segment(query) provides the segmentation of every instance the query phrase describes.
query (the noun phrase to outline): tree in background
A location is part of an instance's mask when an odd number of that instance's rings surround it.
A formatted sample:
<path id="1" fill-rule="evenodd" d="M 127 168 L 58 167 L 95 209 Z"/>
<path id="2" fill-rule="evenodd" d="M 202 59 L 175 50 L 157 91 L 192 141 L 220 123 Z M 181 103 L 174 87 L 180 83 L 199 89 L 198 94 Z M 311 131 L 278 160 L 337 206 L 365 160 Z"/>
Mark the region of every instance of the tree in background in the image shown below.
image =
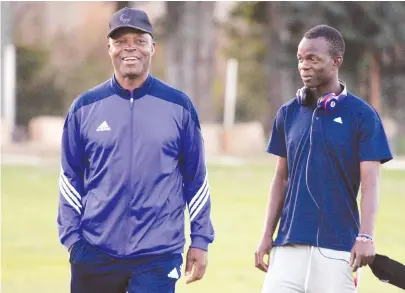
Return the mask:
<path id="1" fill-rule="evenodd" d="M 23 47 L 19 46 L 16 51 L 17 55 L 17 77 L 16 100 L 18 107 L 16 122 L 17 125 L 27 125 L 30 119 L 37 116 L 44 115 L 62 115 L 64 111 L 62 106 L 63 102 L 60 96 L 61 89 L 57 87 L 53 78 L 54 72 L 45 71 L 46 65 L 50 56 L 50 52 L 44 49 L 31 47 Z"/>
<path id="2" fill-rule="evenodd" d="M 201 121 L 208 122 L 213 121 L 215 117 L 213 106 L 213 97 L 214 69 L 215 57 L 213 53 L 215 49 L 214 20 L 214 14 L 215 2 L 208 2 L 204 1 L 198 2 L 185 1 L 187 2 L 166 1 L 167 14 L 163 22 L 164 32 L 166 72 L 165 74 L 167 82 L 175 87 L 180 89 L 186 93 L 193 101 L 199 113 Z"/>
<path id="3" fill-rule="evenodd" d="M 15 29 L 15 39 L 17 46 L 22 48 L 19 54 L 19 68 L 24 68 L 17 71 L 18 86 L 23 85 L 21 89 L 17 89 L 23 95 L 18 101 L 18 110 L 25 118 L 17 121 L 25 125 L 29 119 L 39 114 L 46 115 L 65 115 L 73 100 L 81 93 L 95 86 L 111 76 L 111 64 L 108 57 L 106 36 L 108 29 L 108 19 L 115 8 L 115 2 L 96 3 L 76 2 L 38 2 L 34 3 L 22 2 L 16 2 L 15 7 L 14 25 Z M 37 88 L 46 76 L 47 81 L 40 97 L 34 99 L 33 94 L 38 92 Z M 34 73 L 29 83 L 24 75 L 26 70 Z M 46 95 L 54 87 L 59 88 L 58 92 L 51 95 Z M 38 103 L 26 102 L 22 103 L 21 99 L 32 99 Z M 53 11 L 65 11 L 64 15 L 54 14 Z M 38 64 L 33 67 L 31 62 L 43 62 Z M 55 15 L 65 21 L 54 19 Z M 53 104 L 58 109 L 49 109 Z M 72 24 L 66 22 L 73 19 Z M 45 97 L 50 100 L 45 102 Z M 98 17 L 94 17 L 95 12 Z"/>
<path id="4" fill-rule="evenodd" d="M 116 11 L 118 11 L 126 7 L 130 7 L 129 2 L 130 1 L 118 1 L 114 2 L 116 3 Z"/>
<path id="5" fill-rule="evenodd" d="M 239 62 L 237 102 L 235 119 L 241 122 L 255 120 L 264 121 L 269 104 L 267 97 L 269 91 L 268 86 L 268 68 L 266 64 L 267 56 L 267 44 L 265 43 L 266 35 L 266 28 L 255 20 L 253 16 L 255 7 L 248 2 L 242 2 L 234 7 L 231 13 L 229 22 L 223 26 L 228 36 L 228 44 L 224 51 L 225 55 L 231 58 L 236 58 Z"/>

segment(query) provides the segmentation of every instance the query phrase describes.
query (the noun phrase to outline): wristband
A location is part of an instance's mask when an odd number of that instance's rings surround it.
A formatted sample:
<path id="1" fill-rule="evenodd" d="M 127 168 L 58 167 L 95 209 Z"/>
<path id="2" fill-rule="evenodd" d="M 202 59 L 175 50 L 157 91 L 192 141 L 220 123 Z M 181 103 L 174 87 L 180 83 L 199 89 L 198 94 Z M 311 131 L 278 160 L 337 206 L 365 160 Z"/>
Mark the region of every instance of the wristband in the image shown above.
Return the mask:
<path id="1" fill-rule="evenodd" d="M 358 236 L 357 238 L 356 236 L 356 241 L 359 242 L 368 243 L 372 243 L 374 242 L 373 239 L 372 239 L 365 237 Z"/>
<path id="2" fill-rule="evenodd" d="M 372 240 L 370 241 L 374 241 L 373 237 L 370 235 L 364 233 L 360 233 L 359 232 L 358 237 L 362 237 Z"/>

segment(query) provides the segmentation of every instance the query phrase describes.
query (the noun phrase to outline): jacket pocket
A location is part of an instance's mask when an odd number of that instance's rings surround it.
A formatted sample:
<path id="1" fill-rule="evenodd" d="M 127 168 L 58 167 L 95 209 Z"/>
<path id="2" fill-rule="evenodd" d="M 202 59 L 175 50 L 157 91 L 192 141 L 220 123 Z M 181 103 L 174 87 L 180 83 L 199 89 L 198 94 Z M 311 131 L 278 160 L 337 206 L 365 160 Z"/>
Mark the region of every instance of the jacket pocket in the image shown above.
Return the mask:
<path id="1" fill-rule="evenodd" d="M 103 217 L 105 216 L 102 213 L 106 203 L 101 201 L 100 200 L 98 195 L 96 195 L 96 192 L 90 191 L 86 196 L 83 205 L 83 209 L 84 209 L 81 221 L 82 229 L 86 231 L 91 231 L 97 234 L 102 234 L 101 227 L 100 228 L 101 223 L 105 221 Z"/>
<path id="2" fill-rule="evenodd" d="M 96 266 L 101 265 L 107 265 L 113 263 L 114 259 L 108 255 L 104 253 L 84 239 L 83 239 L 74 244 L 71 252 L 70 263 L 76 265 Z"/>
<path id="3" fill-rule="evenodd" d="M 79 239 L 78 241 L 74 243 L 70 251 L 69 262 L 72 263 L 74 262 L 77 257 L 77 255 L 82 249 L 84 244 L 84 240 L 83 239 Z"/>

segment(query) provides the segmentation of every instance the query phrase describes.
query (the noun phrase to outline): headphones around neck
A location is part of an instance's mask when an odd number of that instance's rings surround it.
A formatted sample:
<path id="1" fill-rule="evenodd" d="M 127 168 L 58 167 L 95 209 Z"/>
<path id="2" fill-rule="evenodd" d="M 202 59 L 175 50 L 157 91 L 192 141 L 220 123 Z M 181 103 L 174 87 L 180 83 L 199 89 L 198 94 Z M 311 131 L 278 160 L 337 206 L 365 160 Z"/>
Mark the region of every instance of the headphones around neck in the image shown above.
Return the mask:
<path id="1" fill-rule="evenodd" d="M 347 94 L 347 89 L 346 85 L 343 81 L 339 80 L 340 84 L 343 88 L 342 92 L 338 96 L 333 93 L 327 93 L 323 95 L 319 98 L 317 102 L 317 106 L 330 112 L 334 111 L 341 102 L 346 98 Z M 311 106 L 313 99 L 313 94 L 310 88 L 304 87 L 297 91 L 296 96 L 299 104 L 306 106 Z"/>
<path id="2" fill-rule="evenodd" d="M 311 121 L 309 132 L 309 150 L 306 163 L 305 172 L 305 183 L 308 191 L 311 197 L 315 204 L 318 211 L 318 226 L 316 240 L 316 246 L 322 256 L 328 259 L 343 261 L 349 264 L 348 260 L 341 258 L 336 258 L 325 255 L 321 250 L 319 243 L 319 235 L 321 227 L 319 222 L 323 221 L 322 207 L 317 201 L 313 195 L 310 188 L 309 181 L 309 163 L 312 151 L 313 143 L 313 132 L 314 118 L 316 116 L 318 109 L 323 109 L 327 111 L 333 111 L 337 109 L 339 104 L 345 99 L 348 94 L 346 85 L 343 81 L 339 80 L 340 85 L 343 89 L 339 95 L 335 95 L 334 93 L 327 93 L 323 95 L 318 99 L 317 104 L 317 108 L 313 111 Z M 296 97 L 299 104 L 310 108 L 313 104 L 314 99 L 314 95 L 310 88 L 303 87 L 297 91 Z M 320 133 L 315 134 L 319 138 L 324 138 L 323 133 L 322 127 L 322 123 L 319 124 L 320 129 Z M 356 225 L 359 230 L 359 224 L 350 209 L 350 211 Z M 347 199 L 345 198 L 346 204 L 348 204 Z M 325 139 L 323 142 L 326 145 Z M 335 172 L 332 173 L 336 176 Z"/>

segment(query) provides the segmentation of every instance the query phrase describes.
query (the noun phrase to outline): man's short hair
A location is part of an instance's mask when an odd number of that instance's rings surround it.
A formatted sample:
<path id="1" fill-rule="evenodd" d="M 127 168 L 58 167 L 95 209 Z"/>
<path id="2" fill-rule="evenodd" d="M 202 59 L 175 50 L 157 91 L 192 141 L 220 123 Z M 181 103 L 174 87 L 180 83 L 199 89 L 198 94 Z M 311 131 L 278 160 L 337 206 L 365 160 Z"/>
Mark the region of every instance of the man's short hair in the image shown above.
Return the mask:
<path id="1" fill-rule="evenodd" d="M 314 39 L 322 37 L 326 39 L 329 42 L 330 46 L 330 52 L 331 56 L 335 57 L 338 56 L 343 56 L 345 52 L 345 43 L 341 33 L 336 29 L 330 26 L 326 25 L 319 25 L 310 29 L 310 30 L 305 33 L 304 38 L 310 39 Z"/>

